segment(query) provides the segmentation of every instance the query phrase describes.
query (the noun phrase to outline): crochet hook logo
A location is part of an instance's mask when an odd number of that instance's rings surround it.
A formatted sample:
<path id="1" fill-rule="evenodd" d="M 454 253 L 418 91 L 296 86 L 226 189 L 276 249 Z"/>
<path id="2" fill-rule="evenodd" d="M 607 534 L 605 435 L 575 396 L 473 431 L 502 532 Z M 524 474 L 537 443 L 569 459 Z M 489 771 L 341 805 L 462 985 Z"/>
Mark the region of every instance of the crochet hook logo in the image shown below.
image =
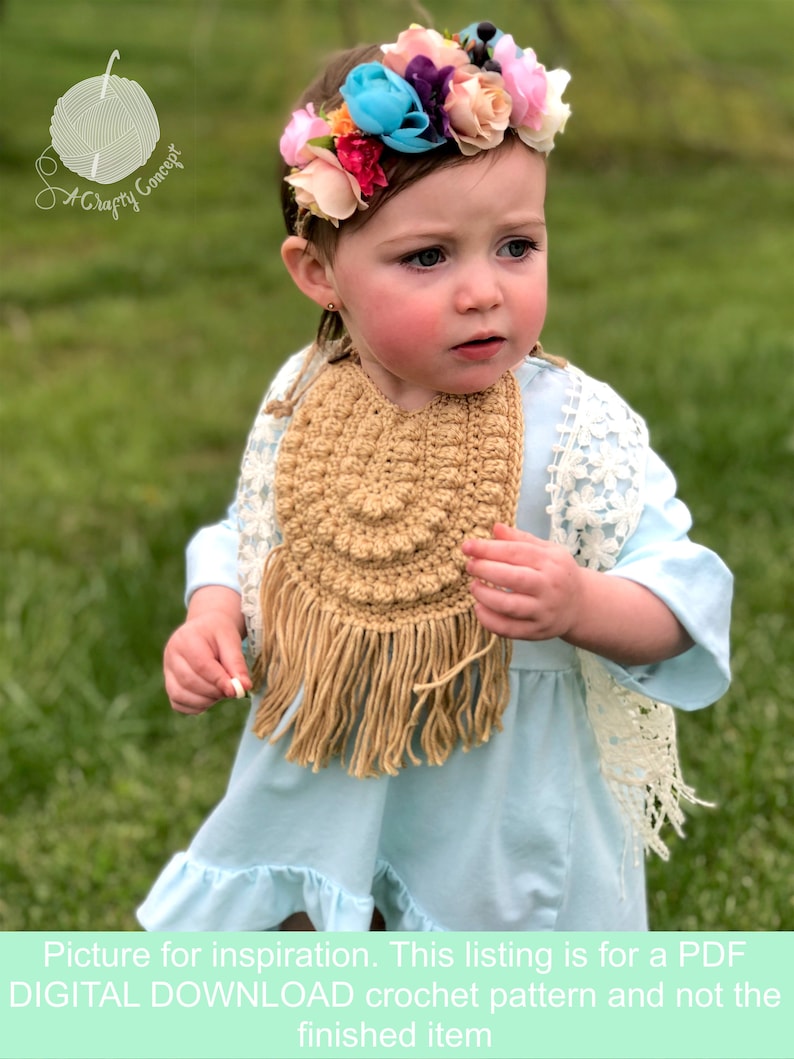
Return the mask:
<path id="1" fill-rule="evenodd" d="M 72 87 L 57 103 L 52 116 L 50 128 L 53 147 L 66 167 L 79 175 L 102 184 L 116 183 L 142 166 L 149 159 L 160 136 L 158 119 L 149 97 L 138 83 L 110 73 L 114 60 L 120 58 L 119 50 L 114 50 L 109 59 L 104 76 L 89 78 Z"/>
<path id="2" fill-rule="evenodd" d="M 120 209 L 131 205 L 137 213 L 141 207 L 133 190 L 122 191 L 112 198 L 104 198 L 95 191 L 81 192 L 77 186 L 71 191 L 52 185 L 47 180 L 58 171 L 58 162 L 48 152 L 52 149 L 67 169 L 92 182 L 104 185 L 116 183 L 138 170 L 149 160 L 160 138 L 160 128 L 156 112 L 146 92 L 138 83 L 110 73 L 113 63 L 121 56 L 115 49 L 110 56 L 104 75 L 89 78 L 76 84 L 57 101 L 50 123 L 51 145 L 36 160 L 37 172 L 46 186 L 35 198 L 38 207 L 47 211 L 60 202 L 65 205 L 80 204 L 84 210 L 109 211 L 116 220 Z M 178 159 L 181 153 L 170 143 L 168 157 L 155 176 L 147 182 L 138 177 L 134 189 L 145 198 L 159 185 L 172 168 L 185 168 Z M 58 191 L 65 196 L 59 200 Z"/>

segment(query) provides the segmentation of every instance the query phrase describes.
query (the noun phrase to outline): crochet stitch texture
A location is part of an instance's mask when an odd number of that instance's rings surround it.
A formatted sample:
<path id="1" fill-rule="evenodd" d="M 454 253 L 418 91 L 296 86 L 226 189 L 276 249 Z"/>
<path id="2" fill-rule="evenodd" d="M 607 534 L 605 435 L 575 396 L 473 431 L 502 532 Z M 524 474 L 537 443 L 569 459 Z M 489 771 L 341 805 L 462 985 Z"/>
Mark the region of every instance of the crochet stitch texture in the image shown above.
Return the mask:
<path id="1" fill-rule="evenodd" d="M 547 486 L 550 496 L 551 540 L 568 547 L 584 564 L 597 569 L 611 569 L 624 543 L 634 532 L 642 511 L 641 488 L 648 443 L 645 425 L 609 387 L 567 366 L 571 386 L 560 424 Z M 600 754 L 602 770 L 624 815 L 627 843 L 638 863 L 642 848 L 667 860 L 670 851 L 660 834 L 666 821 L 681 835 L 683 822 L 682 801 L 702 804 L 682 778 L 676 744 L 674 709 L 620 686 L 597 657 L 580 650 L 579 657 L 585 683 L 587 708 Z M 243 460 L 237 500 L 240 537 L 238 557 L 243 610 L 246 620 L 249 658 L 255 659 L 270 630 L 270 614 L 263 613 L 260 588 L 267 555 L 281 542 L 275 507 L 276 468 L 286 425 L 297 402 L 296 387 L 302 383 L 301 395 L 327 367 L 327 361 L 315 346 L 286 364 L 271 387 L 250 436 Z"/>
<path id="2" fill-rule="evenodd" d="M 319 769 L 337 755 L 345 762 L 351 742 L 349 770 L 355 776 L 395 773 L 408 762 L 442 764 L 458 741 L 467 748 L 487 741 L 507 702 L 510 642 L 487 632 L 475 618 L 461 542 L 468 537 L 489 537 L 496 521 L 514 523 L 521 476 L 523 420 L 518 382 L 510 372 L 482 394 L 438 396 L 424 408 L 408 413 L 386 399 L 357 364 L 348 360 L 329 365 L 316 379 L 296 411 L 281 443 L 275 484 L 276 512 L 284 541 L 268 557 L 261 584 L 261 607 L 266 629 L 253 677 L 265 687 L 255 729 L 259 736 L 278 737 L 292 730 L 287 759 Z M 287 711 L 302 688 L 302 703 L 288 718 Z"/>

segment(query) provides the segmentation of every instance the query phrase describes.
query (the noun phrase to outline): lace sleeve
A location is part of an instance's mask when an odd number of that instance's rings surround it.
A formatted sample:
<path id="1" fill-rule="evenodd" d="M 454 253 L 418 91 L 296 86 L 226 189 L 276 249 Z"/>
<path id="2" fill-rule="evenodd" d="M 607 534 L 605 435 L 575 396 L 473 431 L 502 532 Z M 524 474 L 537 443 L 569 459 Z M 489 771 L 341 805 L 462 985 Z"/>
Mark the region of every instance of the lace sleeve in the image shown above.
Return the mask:
<path id="1" fill-rule="evenodd" d="M 278 373 L 266 395 L 249 437 L 241 466 L 236 505 L 239 535 L 238 546 L 238 574 L 242 600 L 242 610 L 246 621 L 249 658 L 255 658 L 261 646 L 262 620 L 259 604 L 259 592 L 264 561 L 268 553 L 280 540 L 276 518 L 273 492 L 279 443 L 290 420 L 286 417 L 278 418 L 264 411 L 270 402 L 283 399 L 306 366 L 307 350 L 292 355 Z"/>
<path id="2" fill-rule="evenodd" d="M 601 570 L 612 569 L 627 539 L 637 527 L 642 511 L 642 483 L 648 440 L 646 424 L 609 387 L 588 378 L 570 367 L 571 382 L 562 411 L 563 419 L 558 428 L 560 439 L 554 447 L 554 460 L 549 470 L 550 503 L 547 510 L 551 517 L 552 539 L 566 546 L 582 565 Z"/>
<path id="3" fill-rule="evenodd" d="M 638 527 L 642 512 L 643 478 L 649 443 L 644 422 L 608 387 L 569 367 L 571 383 L 567 391 L 547 487 L 550 494 L 551 539 L 567 547 L 581 565 L 606 572 L 614 567 L 624 545 Z M 621 686 L 596 655 L 578 650 L 579 663 L 586 690 L 587 713 L 599 749 L 600 766 L 626 821 L 626 832 L 637 860 L 642 847 L 667 859 L 670 852 L 659 832 L 667 821 L 681 835 L 684 817 L 679 801 L 697 802 L 694 792 L 682 779 L 677 749 L 674 712 L 672 708 Z"/>

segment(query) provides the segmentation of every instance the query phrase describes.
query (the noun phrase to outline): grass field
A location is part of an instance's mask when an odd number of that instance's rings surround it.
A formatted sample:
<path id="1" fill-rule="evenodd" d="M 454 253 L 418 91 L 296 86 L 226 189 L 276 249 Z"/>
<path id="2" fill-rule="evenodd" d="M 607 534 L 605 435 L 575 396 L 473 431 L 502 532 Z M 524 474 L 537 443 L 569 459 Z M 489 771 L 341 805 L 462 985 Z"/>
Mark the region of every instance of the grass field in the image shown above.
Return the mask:
<path id="1" fill-rule="evenodd" d="M 612 383 L 648 419 L 655 447 L 674 468 L 701 541 L 718 550 L 736 574 L 733 686 L 719 705 L 678 721 L 685 772 L 700 794 L 720 807 L 691 811 L 685 842 L 674 840 L 671 862 L 650 864 L 651 925 L 664 930 L 780 930 L 793 928 L 794 600 L 794 341 L 791 172 L 794 107 L 790 51 L 794 6 L 787 0 L 637 0 L 625 5 L 596 0 L 339 3 L 322 0 L 119 2 L 8 0 L 2 14 L 0 407 L 2 494 L 0 587 L 0 928 L 7 930 L 135 930 L 134 910 L 164 861 L 185 843 L 223 790 L 242 719 L 238 704 L 221 704 L 199 721 L 171 715 L 160 682 L 161 646 L 182 615 L 183 547 L 196 528 L 217 518 L 232 495 L 242 446 L 262 391 L 279 362 L 311 336 L 314 322 L 281 271 L 274 152 L 287 107 L 328 50 L 359 38 L 387 40 L 426 10 L 442 30 L 487 16 L 535 47 L 548 65 L 569 67 L 574 117 L 550 164 L 551 299 L 544 345 Z M 184 166 L 116 218 L 49 195 L 36 170 L 57 98 L 78 81 L 103 73 L 114 47 L 121 53 L 113 72 L 139 82 L 156 105 L 162 137 L 142 174 L 150 176 L 174 145 Z M 93 194 L 97 187 L 62 168 L 48 183 Z"/>

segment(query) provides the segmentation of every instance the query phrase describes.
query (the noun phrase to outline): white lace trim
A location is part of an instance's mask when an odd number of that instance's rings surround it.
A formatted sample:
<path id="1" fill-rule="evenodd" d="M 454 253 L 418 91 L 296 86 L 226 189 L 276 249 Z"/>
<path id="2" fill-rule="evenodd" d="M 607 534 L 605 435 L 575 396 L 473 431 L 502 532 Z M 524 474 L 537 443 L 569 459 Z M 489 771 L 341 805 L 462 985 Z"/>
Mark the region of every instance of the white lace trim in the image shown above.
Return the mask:
<path id="1" fill-rule="evenodd" d="M 242 597 L 242 609 L 246 621 L 249 661 L 257 657 L 262 641 L 263 618 L 259 605 L 260 584 L 265 560 L 268 554 L 280 541 L 275 510 L 274 488 L 278 447 L 290 419 L 286 417 L 280 419 L 265 413 L 264 409 L 271 400 L 284 397 L 301 371 L 307 350 L 290 358 L 278 373 L 266 395 L 249 437 L 242 463 L 237 498 L 239 539 L 238 550 L 238 572 Z M 323 359 L 318 355 L 306 375 L 307 380 L 323 365 Z"/>
<path id="2" fill-rule="evenodd" d="M 546 488 L 550 495 L 551 539 L 566 546 L 583 566 L 605 571 L 614 567 L 622 547 L 637 527 L 642 511 L 642 488 L 648 441 L 645 425 L 610 388 L 569 366 L 571 380 Z M 588 716 L 596 737 L 604 775 L 627 821 L 637 860 L 641 846 L 667 859 L 670 852 L 658 833 L 667 820 L 680 835 L 683 818 L 679 800 L 697 802 L 693 791 L 682 781 L 677 752 L 673 709 L 620 686 L 596 656 L 578 651 L 586 688 Z M 239 534 L 238 564 L 250 659 L 256 658 L 261 643 L 263 618 L 259 606 L 259 589 L 266 555 L 280 541 L 275 514 L 274 487 L 278 446 L 290 419 L 277 419 L 261 410 L 250 434 L 242 465 L 237 502 Z M 292 356 L 275 378 L 263 404 L 284 396 L 302 368 L 305 352 Z M 318 371 L 324 361 L 318 356 L 309 373 Z"/>
<path id="3" fill-rule="evenodd" d="M 613 568 L 622 549 L 637 526 L 642 513 L 643 478 L 649 442 L 645 423 L 608 387 L 569 367 L 572 384 L 567 393 L 547 486 L 550 495 L 551 539 L 567 547 L 581 565 L 604 571 Z M 621 686 L 596 656 L 580 650 L 578 656 L 586 690 L 587 713 L 598 744 L 602 771 L 628 823 L 636 863 L 641 846 L 668 860 L 669 850 L 659 833 L 666 820 L 682 835 L 683 814 L 679 800 L 697 802 L 692 789 L 683 783 L 677 754 L 674 709 Z"/>

